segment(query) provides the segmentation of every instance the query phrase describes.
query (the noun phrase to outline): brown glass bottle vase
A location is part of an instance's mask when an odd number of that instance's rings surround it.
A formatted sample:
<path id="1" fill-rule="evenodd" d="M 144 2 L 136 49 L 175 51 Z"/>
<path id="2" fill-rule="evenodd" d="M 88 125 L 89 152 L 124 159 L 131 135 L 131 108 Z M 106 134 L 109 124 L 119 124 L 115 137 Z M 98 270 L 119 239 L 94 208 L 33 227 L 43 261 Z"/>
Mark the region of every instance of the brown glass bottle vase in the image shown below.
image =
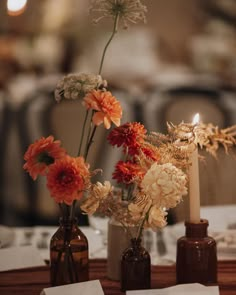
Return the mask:
<path id="1" fill-rule="evenodd" d="M 69 284 L 79 282 L 88 281 L 89 277 L 88 272 L 88 242 L 86 237 L 79 228 L 78 225 L 77 219 L 70 220 L 61 218 L 60 221 L 60 226 L 51 239 L 50 244 L 50 269 L 51 285 L 54 286 Z"/>
<path id="2" fill-rule="evenodd" d="M 127 290 L 131 290 L 150 289 L 151 281 L 151 262 L 149 253 L 141 246 L 141 239 L 137 239 L 133 238 L 135 239 L 131 239 L 131 246 L 125 250 L 122 256 L 121 261 L 121 291 L 125 292 Z"/>

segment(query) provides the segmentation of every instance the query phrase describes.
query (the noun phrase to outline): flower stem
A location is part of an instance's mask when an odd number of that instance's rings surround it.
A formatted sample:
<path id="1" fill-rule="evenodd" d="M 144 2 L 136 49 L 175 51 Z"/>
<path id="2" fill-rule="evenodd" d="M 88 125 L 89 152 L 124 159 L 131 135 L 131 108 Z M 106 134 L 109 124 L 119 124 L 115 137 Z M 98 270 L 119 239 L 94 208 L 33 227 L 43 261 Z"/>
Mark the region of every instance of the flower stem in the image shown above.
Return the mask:
<path id="1" fill-rule="evenodd" d="M 89 113 L 87 109 L 85 117 L 83 124 L 82 130 L 82 134 L 81 136 L 79 149 L 78 154 L 78 156 L 80 156 L 82 147 L 82 145 L 84 137 L 86 124 L 88 116 L 88 112 Z"/>
<path id="2" fill-rule="evenodd" d="M 62 203 L 60 203 L 58 204 L 61 211 L 62 216 L 64 216 L 64 212 Z"/>
<path id="3" fill-rule="evenodd" d="M 114 25 L 112 33 L 109 39 L 104 48 L 101 61 L 99 69 L 99 75 L 101 74 L 103 66 L 104 60 L 106 53 L 107 49 L 109 46 L 113 38 L 117 32 L 118 28 L 119 18 L 119 12 L 118 12 L 115 17 Z"/>
<path id="4" fill-rule="evenodd" d="M 75 278 L 75 282 L 78 282 L 79 280 L 77 271 L 76 266 L 76 264 L 74 260 L 73 253 L 71 247 L 69 247 L 69 253 L 72 265 L 72 269 L 74 273 Z"/>
<path id="5" fill-rule="evenodd" d="M 86 141 L 84 153 L 83 155 L 86 161 L 85 154 L 89 154 L 88 153 L 89 148 L 88 147 L 90 139 L 90 136 L 93 124 L 92 119 L 95 111 L 93 110 L 91 114 L 90 123 L 88 128 Z"/>
<path id="6" fill-rule="evenodd" d="M 136 238 L 137 239 L 141 238 L 144 224 L 148 216 L 150 210 L 152 206 L 153 205 L 151 205 L 144 217 L 139 227 L 138 232 Z"/>
<path id="7" fill-rule="evenodd" d="M 73 274 L 73 268 L 72 270 L 73 264 L 71 266 L 71 262 L 70 259 L 71 261 L 70 245 L 67 244 L 65 247 L 65 252 L 64 263 L 65 267 L 64 268 L 65 273 L 64 275 L 66 279 L 67 274 L 68 272 L 69 276 L 70 283 L 74 283 Z"/>
<path id="8" fill-rule="evenodd" d="M 90 147 L 93 142 L 93 138 L 95 134 L 97 126 L 94 126 L 93 130 L 88 142 L 85 154 L 85 157 L 84 157 L 86 161 Z"/>
<path id="9" fill-rule="evenodd" d="M 74 200 L 71 207 L 70 218 L 70 220 L 73 220 L 75 211 L 76 201 L 77 200 Z"/>
<path id="10" fill-rule="evenodd" d="M 55 272 L 53 272 L 52 282 L 52 286 L 55 286 L 57 283 L 57 279 L 59 278 L 57 278 L 60 267 L 61 259 L 63 250 L 61 250 L 63 249 L 59 250 L 57 258 L 55 265 Z"/>
<path id="11" fill-rule="evenodd" d="M 70 217 L 70 206 L 68 205 L 66 205 L 66 219 L 68 220 Z"/>
<path id="12" fill-rule="evenodd" d="M 132 236 L 131 232 L 128 225 L 127 227 L 125 224 L 126 223 L 124 223 L 121 221 L 119 221 L 123 227 L 124 229 L 125 230 L 126 230 L 131 240 Z"/>

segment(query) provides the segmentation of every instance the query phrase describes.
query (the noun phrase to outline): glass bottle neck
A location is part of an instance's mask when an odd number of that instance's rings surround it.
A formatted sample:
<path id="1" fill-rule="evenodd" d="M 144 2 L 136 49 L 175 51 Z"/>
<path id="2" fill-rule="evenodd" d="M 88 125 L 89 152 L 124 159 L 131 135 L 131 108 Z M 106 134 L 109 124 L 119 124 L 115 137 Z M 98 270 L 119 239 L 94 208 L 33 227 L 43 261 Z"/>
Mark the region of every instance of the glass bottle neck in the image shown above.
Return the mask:
<path id="1" fill-rule="evenodd" d="M 78 224 L 78 219 L 76 218 L 71 219 L 69 218 L 62 217 L 59 219 L 59 223 L 61 227 L 66 227 L 66 228 L 74 226 Z"/>
<path id="2" fill-rule="evenodd" d="M 132 247 L 135 248 L 139 248 L 141 245 L 141 239 L 139 238 L 140 239 L 132 238 L 131 241 Z"/>

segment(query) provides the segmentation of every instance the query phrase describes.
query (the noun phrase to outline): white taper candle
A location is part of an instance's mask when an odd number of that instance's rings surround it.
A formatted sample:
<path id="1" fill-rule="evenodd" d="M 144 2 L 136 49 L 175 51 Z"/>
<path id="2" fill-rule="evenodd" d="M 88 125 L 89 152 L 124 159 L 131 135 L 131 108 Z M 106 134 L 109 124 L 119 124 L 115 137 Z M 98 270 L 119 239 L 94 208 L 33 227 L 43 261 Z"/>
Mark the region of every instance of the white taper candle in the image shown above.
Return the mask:
<path id="1" fill-rule="evenodd" d="M 198 149 L 197 145 L 196 145 L 190 157 L 191 167 L 190 165 L 189 172 L 189 188 L 190 208 L 190 222 L 195 223 L 199 223 L 200 221 L 200 194 L 199 175 L 198 154 Z M 196 114 L 194 118 L 193 124 L 195 124 L 199 122 L 199 114 Z"/>

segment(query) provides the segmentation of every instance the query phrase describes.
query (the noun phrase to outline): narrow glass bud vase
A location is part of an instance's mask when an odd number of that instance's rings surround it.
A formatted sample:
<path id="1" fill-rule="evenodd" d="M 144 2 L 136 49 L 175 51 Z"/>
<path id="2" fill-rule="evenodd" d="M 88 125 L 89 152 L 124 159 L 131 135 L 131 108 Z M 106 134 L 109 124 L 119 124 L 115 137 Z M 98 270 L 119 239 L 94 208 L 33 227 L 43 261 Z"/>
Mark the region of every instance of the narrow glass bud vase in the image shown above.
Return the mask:
<path id="1" fill-rule="evenodd" d="M 151 262 L 149 253 L 141 246 L 141 239 L 131 239 L 131 247 L 127 248 L 124 252 L 121 259 L 121 291 L 126 292 L 124 291 L 128 290 L 150 289 L 151 281 Z"/>
<path id="2" fill-rule="evenodd" d="M 69 284 L 79 282 L 88 281 L 89 278 L 88 273 L 88 242 L 86 237 L 81 231 L 78 227 L 78 223 L 76 218 L 72 219 L 74 220 L 60 218 L 60 226 L 51 239 L 50 246 L 50 267 L 51 285 L 54 286 Z"/>
<path id="3" fill-rule="evenodd" d="M 216 284 L 217 280 L 217 257 L 216 244 L 215 240 L 207 235 L 208 221 L 204 219 L 197 223 L 185 222 L 186 232 L 186 236 L 179 238 L 177 242 L 177 248 L 176 271 L 176 280 L 178 284 L 189 283 Z"/>

